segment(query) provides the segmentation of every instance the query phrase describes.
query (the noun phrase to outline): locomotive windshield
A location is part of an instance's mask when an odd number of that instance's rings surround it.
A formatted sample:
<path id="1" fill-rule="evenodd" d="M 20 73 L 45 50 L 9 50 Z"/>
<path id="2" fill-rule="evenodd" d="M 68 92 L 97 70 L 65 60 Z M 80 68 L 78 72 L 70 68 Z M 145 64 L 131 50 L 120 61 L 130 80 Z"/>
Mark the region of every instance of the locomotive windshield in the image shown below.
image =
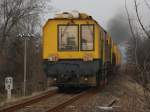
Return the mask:
<path id="1" fill-rule="evenodd" d="M 81 25 L 81 50 L 93 50 L 94 48 L 94 25 Z"/>
<path id="2" fill-rule="evenodd" d="M 68 51 L 74 51 L 78 50 L 78 25 L 60 25 L 58 26 L 59 36 L 59 50 Z"/>

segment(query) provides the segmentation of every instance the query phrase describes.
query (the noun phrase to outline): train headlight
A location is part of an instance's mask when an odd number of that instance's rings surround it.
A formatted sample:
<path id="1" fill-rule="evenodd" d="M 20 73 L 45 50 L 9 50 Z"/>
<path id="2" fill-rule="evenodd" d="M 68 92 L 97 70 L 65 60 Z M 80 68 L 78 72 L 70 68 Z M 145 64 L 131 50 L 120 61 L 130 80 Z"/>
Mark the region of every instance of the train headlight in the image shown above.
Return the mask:
<path id="1" fill-rule="evenodd" d="M 87 77 L 83 79 L 86 81 L 89 79 Z"/>
<path id="2" fill-rule="evenodd" d="M 83 57 L 83 61 L 93 61 L 93 56 L 91 54 L 87 54 Z"/>
<path id="3" fill-rule="evenodd" d="M 53 55 L 55 56 L 50 56 L 48 60 L 51 61 L 58 61 L 58 59 L 59 59 L 57 55 Z"/>
<path id="4" fill-rule="evenodd" d="M 50 61 L 53 61 L 53 58 L 51 57 L 50 56 L 48 60 Z"/>

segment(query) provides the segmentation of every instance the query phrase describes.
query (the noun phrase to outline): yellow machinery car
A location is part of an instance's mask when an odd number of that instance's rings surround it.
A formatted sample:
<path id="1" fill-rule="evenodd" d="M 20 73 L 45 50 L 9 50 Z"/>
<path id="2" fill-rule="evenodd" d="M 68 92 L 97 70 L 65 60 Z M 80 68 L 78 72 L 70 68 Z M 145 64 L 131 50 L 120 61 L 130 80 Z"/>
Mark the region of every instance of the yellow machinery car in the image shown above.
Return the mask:
<path id="1" fill-rule="evenodd" d="M 116 57 L 118 50 L 117 52 L 115 46 L 113 49 L 112 40 L 109 34 L 90 16 L 84 13 L 72 12 L 73 13 L 65 12 L 64 13 L 56 15 L 56 17 L 48 20 L 44 26 L 43 29 L 43 64 L 45 72 L 48 78 L 50 83 L 59 87 L 70 86 L 80 87 L 83 86 L 97 86 L 105 82 L 106 84 L 107 76 L 107 69 L 112 65 L 113 59 L 112 57 L 114 53 L 116 63 L 119 63 L 117 55 Z"/>

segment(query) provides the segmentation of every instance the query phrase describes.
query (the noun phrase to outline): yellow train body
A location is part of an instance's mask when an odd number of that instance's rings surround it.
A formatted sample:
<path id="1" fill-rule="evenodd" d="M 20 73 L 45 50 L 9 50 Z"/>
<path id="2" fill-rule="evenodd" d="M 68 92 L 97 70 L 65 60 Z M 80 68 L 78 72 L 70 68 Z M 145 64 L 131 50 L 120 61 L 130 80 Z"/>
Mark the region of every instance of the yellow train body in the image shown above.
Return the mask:
<path id="1" fill-rule="evenodd" d="M 121 63 L 121 53 L 117 45 L 118 44 L 113 44 L 113 49 L 112 47 L 113 51 L 114 55 L 115 53 L 116 59 L 116 65 L 120 65 Z"/>
<path id="2" fill-rule="evenodd" d="M 48 77 L 50 77 L 51 81 L 52 82 L 56 82 L 61 85 L 65 83 L 74 84 L 86 84 L 92 86 L 100 85 L 98 84 L 101 82 L 106 82 L 107 80 L 107 71 L 114 66 L 119 65 L 121 62 L 121 54 L 119 50 L 117 45 L 113 41 L 111 37 L 92 17 L 87 15 L 83 13 L 79 13 L 79 17 L 75 17 L 75 18 L 69 13 L 64 13 L 58 15 L 54 18 L 47 21 L 43 28 L 43 58 L 44 68 L 46 72 Z M 89 38 L 92 37 L 92 39 L 86 39 Z"/>
<path id="3" fill-rule="evenodd" d="M 90 19 L 66 19 L 51 19 L 50 18 L 44 27 L 43 32 L 43 59 L 50 59 L 48 58 L 54 55 L 57 55 L 59 59 L 82 59 L 87 55 L 92 55 L 90 56 L 94 59 L 98 59 L 101 58 L 101 51 L 100 47 L 99 47 L 101 43 L 100 42 L 100 34 L 102 30 L 101 29 L 97 23 L 94 20 Z M 73 24 L 78 26 L 78 30 L 79 30 L 78 34 L 79 38 L 79 43 L 80 43 L 81 39 L 80 38 L 81 37 L 80 30 L 80 25 L 85 25 L 87 24 L 94 25 L 94 49 L 90 51 L 82 51 L 80 50 L 81 46 L 79 45 L 79 49 L 76 51 L 58 51 L 58 29 L 58 25 L 66 25 L 69 24 Z"/>

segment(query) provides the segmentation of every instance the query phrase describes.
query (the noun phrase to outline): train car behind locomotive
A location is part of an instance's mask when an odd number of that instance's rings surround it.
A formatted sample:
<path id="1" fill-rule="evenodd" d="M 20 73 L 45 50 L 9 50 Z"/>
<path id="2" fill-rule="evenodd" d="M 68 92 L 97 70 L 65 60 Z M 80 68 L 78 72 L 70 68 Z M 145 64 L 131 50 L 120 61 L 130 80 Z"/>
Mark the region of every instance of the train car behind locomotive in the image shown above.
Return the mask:
<path id="1" fill-rule="evenodd" d="M 114 44 L 109 34 L 90 16 L 86 14 L 82 13 L 72 12 L 74 13 L 63 12 L 65 13 L 59 14 L 54 18 L 48 20 L 43 28 L 43 66 L 46 74 L 49 80 L 49 81 L 52 85 L 56 85 L 60 87 L 65 86 L 96 86 L 107 82 L 107 72 L 108 68 L 112 68 L 112 64 L 114 67 L 115 65 L 120 63 L 120 60 L 118 55 L 120 51 L 118 49 L 116 44 Z"/>

